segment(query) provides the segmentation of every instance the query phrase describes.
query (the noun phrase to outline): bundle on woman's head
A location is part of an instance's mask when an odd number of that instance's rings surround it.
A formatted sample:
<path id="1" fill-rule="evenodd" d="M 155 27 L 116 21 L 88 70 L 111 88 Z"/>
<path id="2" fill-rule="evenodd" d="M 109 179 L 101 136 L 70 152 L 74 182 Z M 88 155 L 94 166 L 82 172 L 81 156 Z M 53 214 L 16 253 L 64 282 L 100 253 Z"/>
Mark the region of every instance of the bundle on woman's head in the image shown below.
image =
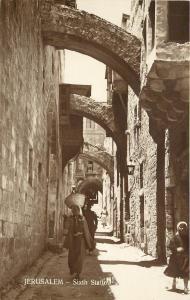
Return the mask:
<path id="1" fill-rule="evenodd" d="M 177 230 L 178 230 L 182 227 L 186 227 L 187 229 L 188 226 L 186 222 L 185 221 L 181 221 L 179 222 L 178 222 L 177 226 Z"/>
<path id="2" fill-rule="evenodd" d="M 188 232 L 188 224 L 184 221 L 180 221 L 179 223 L 178 221 L 177 228 L 177 234 L 181 236 L 186 236 Z"/>

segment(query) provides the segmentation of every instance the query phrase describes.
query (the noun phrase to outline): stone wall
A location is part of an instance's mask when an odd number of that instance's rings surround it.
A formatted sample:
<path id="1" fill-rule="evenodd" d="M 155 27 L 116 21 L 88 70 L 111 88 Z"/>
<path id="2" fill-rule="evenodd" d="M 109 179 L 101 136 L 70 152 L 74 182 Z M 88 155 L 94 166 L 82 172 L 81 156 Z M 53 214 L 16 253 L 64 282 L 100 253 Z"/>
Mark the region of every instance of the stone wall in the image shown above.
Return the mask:
<path id="1" fill-rule="evenodd" d="M 157 181 L 156 177 L 157 161 L 157 146 L 153 140 L 149 133 L 149 120 L 145 111 L 141 109 L 141 122 L 138 128 L 136 121 L 136 117 L 134 116 L 135 108 L 140 109 L 138 106 L 138 99 L 129 87 L 128 110 L 128 130 L 129 134 L 128 143 L 128 162 L 132 161 L 135 165 L 135 169 L 134 176 L 129 176 L 130 206 L 131 227 L 133 229 L 133 241 L 135 245 L 139 246 L 148 253 L 156 257 L 157 231 L 157 207 L 156 203 L 157 195 Z M 140 212 L 140 198 L 143 201 L 144 196 L 144 223 L 143 218 Z M 141 171 L 143 177 L 141 182 L 140 175 Z M 143 171 L 139 170 L 143 167 Z"/>
<path id="2" fill-rule="evenodd" d="M 189 141 L 188 139 L 189 135 L 188 128 L 184 127 L 182 131 L 178 129 L 172 130 L 167 130 L 166 135 L 166 154 L 165 158 L 166 190 L 166 223 L 167 243 L 176 230 L 177 223 L 180 221 L 185 221 L 189 223 L 189 165 Z"/>
<path id="3" fill-rule="evenodd" d="M 139 1 L 133 0 L 130 21 L 128 28 L 129 31 L 140 38 L 142 42 L 141 47 L 141 84 L 140 103 L 147 111 L 149 118 L 144 119 L 143 114 L 141 114 L 142 122 L 141 120 L 140 135 L 145 133 L 144 140 L 147 144 L 147 151 L 148 167 L 150 170 L 150 178 L 147 182 L 150 189 L 148 198 L 152 197 L 152 204 L 155 203 L 155 209 L 152 207 L 151 220 L 157 219 L 153 229 L 157 228 L 157 251 L 163 257 L 166 251 L 165 246 L 175 231 L 176 223 L 180 220 L 186 220 L 188 223 L 188 212 L 189 208 L 188 197 L 189 192 L 188 185 L 189 172 L 187 167 L 188 163 L 189 144 L 188 139 L 188 96 L 189 92 L 188 63 L 188 54 L 189 44 L 186 40 L 182 41 L 170 41 L 168 36 L 170 24 L 168 6 L 171 1 L 143 1 L 141 5 Z M 150 99 L 150 106 L 143 104 L 142 100 L 144 91 L 146 91 L 146 99 Z M 148 134 L 148 130 L 153 137 L 156 144 L 152 143 Z M 142 128 L 143 122 L 147 123 L 147 128 Z M 152 179 L 155 173 L 156 179 L 153 185 Z M 145 204 L 147 205 L 146 201 L 145 188 L 144 190 Z M 145 218 L 148 210 L 145 207 Z M 145 182 L 148 174 L 144 174 Z M 175 4 L 180 6 L 180 0 Z M 143 146 L 143 140 L 138 144 Z M 151 159 L 155 167 L 152 168 Z M 156 105 L 161 109 L 157 111 Z M 175 24 L 173 24 L 171 28 L 175 28 Z M 181 80 L 181 74 L 183 74 L 183 80 Z M 155 107 L 151 104 L 155 101 Z M 140 153 L 138 148 L 135 152 Z M 148 152 L 152 151 L 153 156 Z M 158 81 L 153 81 L 156 77 Z M 164 129 L 169 127 L 169 131 Z M 177 26 L 175 31 L 178 32 Z M 170 106 L 166 105 L 170 102 Z M 153 149 L 155 146 L 155 154 Z"/>
<path id="4" fill-rule="evenodd" d="M 55 83 L 58 78 L 57 70 L 58 64 L 58 58 L 53 47 L 44 47 L 42 43 L 38 1 L 26 1 L 22 0 L 16 1 L 2 0 L 0 4 L 0 70 L 1 91 L 0 96 L 0 192 L 0 265 L 0 287 L 5 284 L 20 271 L 36 259 L 44 248 L 46 238 L 47 196 L 47 151 L 48 147 L 47 138 L 47 110 L 51 101 L 55 101 L 58 94 Z"/>

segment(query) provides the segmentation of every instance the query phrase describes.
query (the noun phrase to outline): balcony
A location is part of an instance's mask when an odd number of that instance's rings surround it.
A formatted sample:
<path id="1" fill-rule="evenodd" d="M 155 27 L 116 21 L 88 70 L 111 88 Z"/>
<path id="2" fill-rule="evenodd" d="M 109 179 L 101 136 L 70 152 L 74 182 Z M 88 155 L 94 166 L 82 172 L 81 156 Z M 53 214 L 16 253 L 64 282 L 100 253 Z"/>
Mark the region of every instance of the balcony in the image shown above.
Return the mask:
<path id="1" fill-rule="evenodd" d="M 187 40 L 187 35 L 184 30 L 188 30 L 188 23 L 187 25 L 187 29 L 182 30 L 184 28 L 184 22 L 188 22 L 188 17 L 185 11 L 185 7 L 189 5 L 188 1 L 183 8 L 183 6 L 176 7 L 178 5 L 182 5 L 176 2 L 174 7 L 172 7 L 169 1 L 156 0 L 155 3 L 155 17 L 152 17 L 155 23 L 149 28 L 153 34 L 151 46 L 149 42 L 144 55 L 145 59 L 145 63 L 142 67 L 142 81 L 143 83 L 141 88 L 140 99 L 142 106 L 147 112 L 150 118 L 156 121 L 158 125 L 164 128 L 170 128 L 186 124 L 188 119 L 189 89 L 189 62 L 190 44 Z M 150 37 L 150 33 L 147 28 L 146 36 Z M 181 41 L 179 34 L 176 33 L 181 30 Z M 180 22 L 180 17 L 185 20 Z M 151 20 L 150 16 L 146 17 Z M 144 38 L 146 41 L 145 34 L 144 34 Z M 176 41 L 175 38 L 175 32 L 176 34 Z"/>

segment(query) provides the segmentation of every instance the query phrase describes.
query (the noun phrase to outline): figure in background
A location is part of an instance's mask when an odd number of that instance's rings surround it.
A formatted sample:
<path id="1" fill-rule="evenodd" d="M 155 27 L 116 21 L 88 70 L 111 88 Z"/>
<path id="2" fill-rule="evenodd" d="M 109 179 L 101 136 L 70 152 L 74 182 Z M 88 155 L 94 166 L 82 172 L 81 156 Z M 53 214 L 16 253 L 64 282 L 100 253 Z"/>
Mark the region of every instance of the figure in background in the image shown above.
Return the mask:
<path id="1" fill-rule="evenodd" d="M 187 223 L 182 221 L 177 224 L 177 232 L 171 240 L 169 244 L 169 249 L 171 250 L 171 254 L 168 266 L 167 267 L 164 272 L 165 276 L 173 277 L 172 289 L 176 291 L 176 278 L 182 278 L 184 281 L 184 293 L 188 295 L 188 291 L 189 269 L 189 239 L 188 228 Z"/>
<path id="2" fill-rule="evenodd" d="M 97 216 L 95 212 L 91 210 L 91 204 L 88 202 L 85 206 L 83 212 L 83 213 L 88 225 L 89 231 L 93 240 L 93 246 L 90 250 L 90 254 L 92 254 L 93 249 L 94 251 L 95 243 L 94 238 L 98 223 L 98 221 Z"/>
<path id="3" fill-rule="evenodd" d="M 106 207 L 107 206 L 105 206 L 102 211 L 101 214 L 101 222 L 104 229 L 107 225 L 107 219 L 108 213 Z"/>
<path id="4" fill-rule="evenodd" d="M 68 255 L 68 265 L 70 270 L 70 274 L 75 277 L 73 278 L 79 279 L 82 271 L 83 263 L 86 251 L 86 249 L 91 249 L 93 244 L 93 243 L 88 227 L 86 220 L 82 214 L 81 208 L 77 205 L 74 205 L 71 207 L 72 211 L 72 216 L 69 217 L 68 228 L 68 233 L 65 240 L 64 244 L 64 248 L 66 248 L 69 250 Z"/>

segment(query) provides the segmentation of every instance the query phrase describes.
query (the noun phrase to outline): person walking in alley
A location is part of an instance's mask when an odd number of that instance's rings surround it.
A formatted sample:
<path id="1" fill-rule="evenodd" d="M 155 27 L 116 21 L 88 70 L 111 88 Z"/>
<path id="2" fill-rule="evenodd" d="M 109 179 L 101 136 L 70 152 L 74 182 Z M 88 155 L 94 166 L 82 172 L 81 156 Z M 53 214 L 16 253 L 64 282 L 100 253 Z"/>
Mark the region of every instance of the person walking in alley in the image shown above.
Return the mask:
<path id="1" fill-rule="evenodd" d="M 64 246 L 64 248 L 66 248 L 69 250 L 68 255 L 68 265 L 70 270 L 70 274 L 75 277 L 73 278 L 79 279 L 82 271 L 83 263 L 85 255 L 86 249 L 91 249 L 93 246 L 93 242 L 91 236 L 89 232 L 88 227 L 86 220 L 82 214 L 81 208 L 77 205 L 74 205 L 71 207 L 72 211 L 72 216 L 70 216 L 68 224 L 68 233 L 65 239 Z"/>
<path id="2" fill-rule="evenodd" d="M 89 253 L 92 254 L 92 252 L 94 249 L 95 242 L 94 239 L 95 233 L 97 228 L 98 222 L 97 216 L 95 212 L 91 210 L 91 205 L 89 202 L 85 205 L 84 210 L 84 216 L 86 219 L 88 226 L 90 234 L 93 240 L 93 248 L 91 248 Z"/>
<path id="3" fill-rule="evenodd" d="M 105 228 L 107 224 L 107 219 L 108 213 L 106 207 L 107 206 L 105 206 L 102 211 L 101 214 L 101 221 L 103 228 Z"/>
<path id="4" fill-rule="evenodd" d="M 169 249 L 171 250 L 171 254 L 168 266 L 167 267 L 164 272 L 165 276 L 173 277 L 172 290 L 176 290 L 176 278 L 182 278 L 184 281 L 184 293 L 188 295 L 188 291 L 189 269 L 189 239 L 188 228 L 187 223 L 182 221 L 177 224 L 177 232 L 171 240 L 169 244 Z"/>

